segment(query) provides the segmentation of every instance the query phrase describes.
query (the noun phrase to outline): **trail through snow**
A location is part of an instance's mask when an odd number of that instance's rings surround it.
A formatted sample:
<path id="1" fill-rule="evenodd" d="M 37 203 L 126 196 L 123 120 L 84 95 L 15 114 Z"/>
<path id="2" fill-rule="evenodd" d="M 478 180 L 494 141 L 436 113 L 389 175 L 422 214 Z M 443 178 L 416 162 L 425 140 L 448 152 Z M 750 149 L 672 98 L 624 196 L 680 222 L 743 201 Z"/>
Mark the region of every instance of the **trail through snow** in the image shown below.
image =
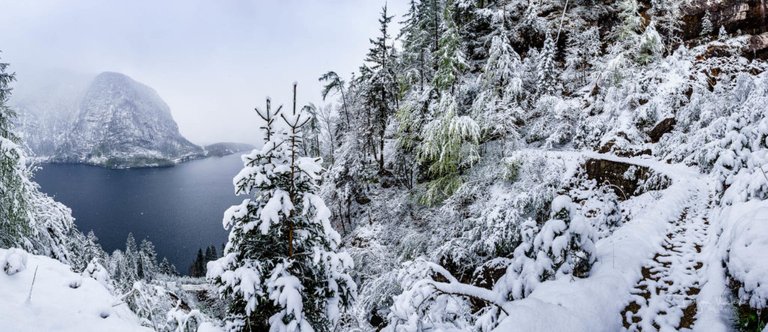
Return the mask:
<path id="1" fill-rule="evenodd" d="M 662 196 L 608 236 L 596 243 L 596 261 L 588 278 L 564 278 L 543 283 L 524 299 L 510 302 L 504 306 L 509 315 L 495 331 L 673 331 L 686 330 L 719 331 L 728 325 L 720 307 L 705 305 L 722 297 L 722 289 L 707 284 L 707 280 L 719 284 L 722 271 L 716 255 L 709 254 L 717 241 L 717 235 L 709 233 L 711 190 L 709 177 L 693 168 L 678 164 L 669 164 L 643 157 L 626 158 L 590 152 L 548 151 L 548 154 L 564 156 L 573 160 L 587 158 L 608 160 L 648 167 L 669 177 L 673 184 L 661 192 Z"/>
<path id="2" fill-rule="evenodd" d="M 698 296 L 705 281 L 705 261 L 701 258 L 702 248 L 706 241 L 709 222 L 704 214 L 708 211 L 708 196 L 703 188 L 693 188 L 694 194 L 677 220 L 669 225 L 667 235 L 657 253 L 641 268 L 642 278 L 635 286 L 632 292 L 632 301 L 622 312 L 624 329 L 631 331 L 680 331 L 689 330 L 694 326 L 698 309 Z"/>

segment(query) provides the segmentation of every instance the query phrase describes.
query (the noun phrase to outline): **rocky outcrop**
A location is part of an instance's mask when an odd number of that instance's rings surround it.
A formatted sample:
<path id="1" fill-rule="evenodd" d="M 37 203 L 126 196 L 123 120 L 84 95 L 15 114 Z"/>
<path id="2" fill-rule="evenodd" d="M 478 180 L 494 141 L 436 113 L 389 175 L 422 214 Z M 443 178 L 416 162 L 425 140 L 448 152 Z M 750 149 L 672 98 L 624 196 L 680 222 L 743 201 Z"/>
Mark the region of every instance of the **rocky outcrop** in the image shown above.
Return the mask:
<path id="1" fill-rule="evenodd" d="M 663 120 L 656 124 L 652 130 L 648 134 L 651 143 L 656 143 L 660 140 L 663 135 L 672 131 L 676 123 L 675 117 L 671 117 Z"/>
<path id="2" fill-rule="evenodd" d="M 632 196 L 638 195 L 650 190 L 659 190 L 664 189 L 669 186 L 670 180 L 665 176 L 655 172 L 649 168 L 616 161 L 600 159 L 591 159 L 586 162 L 584 166 L 588 178 L 596 180 L 598 184 L 607 184 L 611 186 L 619 199 L 624 200 Z"/>
<path id="3" fill-rule="evenodd" d="M 749 0 L 745 1 L 731 0 L 693 0 L 683 7 L 683 18 L 682 33 L 685 40 L 695 39 L 699 37 L 702 29 L 701 22 L 707 11 L 710 13 L 711 21 L 715 28 L 712 34 L 717 35 L 720 26 L 723 26 L 729 33 L 733 34 L 740 30 L 743 34 L 748 34 L 757 35 L 762 33 L 768 31 L 768 27 L 766 23 L 766 12 L 768 5 L 765 0 Z"/>
<path id="4" fill-rule="evenodd" d="M 759 35 L 755 35 L 750 37 L 746 47 L 742 49 L 743 54 L 747 57 L 753 59 L 758 58 L 756 59 L 768 60 L 768 31 Z"/>

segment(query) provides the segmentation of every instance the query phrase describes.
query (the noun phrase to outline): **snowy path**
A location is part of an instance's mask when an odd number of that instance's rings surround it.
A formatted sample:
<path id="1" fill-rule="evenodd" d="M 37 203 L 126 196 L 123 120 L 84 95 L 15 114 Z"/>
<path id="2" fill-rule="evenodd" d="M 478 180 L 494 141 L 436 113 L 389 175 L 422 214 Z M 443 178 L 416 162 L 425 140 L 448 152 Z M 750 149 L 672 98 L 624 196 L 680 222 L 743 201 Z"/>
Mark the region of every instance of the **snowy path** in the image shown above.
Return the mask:
<path id="1" fill-rule="evenodd" d="M 679 331 L 693 328 L 698 311 L 697 298 L 705 279 L 704 267 L 706 263 L 701 256 L 702 248 L 706 242 L 709 222 L 704 215 L 708 210 L 708 195 L 700 188 L 696 188 L 694 194 L 677 220 L 669 226 L 667 234 L 659 250 L 654 256 L 641 270 L 642 278 L 636 285 L 632 292 L 632 301 L 622 312 L 624 328 L 629 331 Z"/>
<path id="2" fill-rule="evenodd" d="M 717 240 L 715 234 L 709 234 L 708 207 L 710 196 L 709 177 L 686 165 L 668 164 L 645 157 L 626 158 L 592 152 L 546 151 L 549 155 L 566 159 L 577 164 L 587 158 L 610 160 L 648 167 L 669 177 L 673 185 L 661 192 L 662 197 L 611 234 L 596 243 L 596 261 L 588 278 L 564 278 L 546 282 L 540 285 L 525 299 L 509 302 L 504 308 L 510 315 L 494 331 L 600 331 L 613 332 L 622 330 L 647 331 L 709 330 L 708 327 L 727 326 L 717 311 L 702 310 L 701 306 L 720 295 L 720 290 L 707 290 L 706 280 L 711 279 L 717 264 L 708 264 L 717 255 L 708 255 Z M 696 326 L 696 320 L 702 320 L 702 326 Z"/>

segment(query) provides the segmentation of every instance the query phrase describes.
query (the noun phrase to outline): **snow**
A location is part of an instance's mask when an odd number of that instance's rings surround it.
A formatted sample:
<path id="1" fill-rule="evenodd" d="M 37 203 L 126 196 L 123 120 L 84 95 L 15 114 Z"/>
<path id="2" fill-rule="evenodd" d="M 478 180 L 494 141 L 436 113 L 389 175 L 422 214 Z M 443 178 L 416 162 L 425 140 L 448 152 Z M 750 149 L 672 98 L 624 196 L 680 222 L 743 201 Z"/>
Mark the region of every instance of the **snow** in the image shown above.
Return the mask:
<path id="1" fill-rule="evenodd" d="M 722 214 L 723 232 L 721 236 L 721 248 L 726 250 L 724 259 L 730 275 L 744 285 L 739 290 L 739 301 L 747 303 L 758 310 L 766 308 L 768 301 L 768 254 L 768 201 L 749 201 L 751 202 L 737 204 L 725 209 Z"/>
<path id="2" fill-rule="evenodd" d="M 696 191 L 702 191 L 706 188 L 697 171 L 678 165 L 669 165 L 646 158 L 625 158 L 595 153 L 584 153 L 585 157 L 627 162 L 642 166 L 647 166 L 672 178 L 674 184 L 666 190 L 656 206 L 635 217 L 612 234 L 596 243 L 596 260 L 588 279 L 566 278 L 542 283 L 527 297 L 521 300 L 509 302 L 505 307 L 508 316 L 494 331 L 616 331 L 622 329 L 621 312 L 631 299 L 618 294 L 630 294 L 633 287 L 642 277 L 640 273 L 642 266 L 658 251 L 670 222 L 678 218 L 685 206 L 690 205 Z M 559 152 L 567 155 L 573 152 Z"/>
<path id="3" fill-rule="evenodd" d="M 0 265 L 5 273 L 10 276 L 23 271 L 26 269 L 27 262 L 27 258 L 28 254 L 24 251 L 20 249 L 16 248 L 10 248 L 7 253 L 0 261 Z"/>
<path id="4" fill-rule="evenodd" d="M 0 261 L 17 263 L 25 257 L 27 269 L 19 269 L 17 273 L 10 275 L 0 272 L 0 326 L 0 330 L 21 332 L 28 331 L 108 331 L 112 332 L 133 331 L 152 331 L 139 325 L 138 317 L 128 309 L 127 305 L 117 299 L 101 284 L 96 280 L 73 273 L 68 266 L 47 257 L 27 254 L 18 249 L 0 249 Z M 27 301 L 33 279 L 35 279 L 31 294 L 31 299 Z"/>

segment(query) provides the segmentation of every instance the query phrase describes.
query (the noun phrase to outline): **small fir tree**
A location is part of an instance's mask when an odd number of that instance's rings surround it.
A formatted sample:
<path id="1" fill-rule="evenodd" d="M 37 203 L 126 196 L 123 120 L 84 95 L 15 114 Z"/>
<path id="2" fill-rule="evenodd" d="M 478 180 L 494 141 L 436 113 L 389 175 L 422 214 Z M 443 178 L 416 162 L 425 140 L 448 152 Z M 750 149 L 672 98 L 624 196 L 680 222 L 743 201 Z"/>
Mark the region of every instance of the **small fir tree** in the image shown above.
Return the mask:
<path id="1" fill-rule="evenodd" d="M 712 23 L 710 12 L 706 11 L 702 19 L 701 23 L 701 27 L 700 36 L 705 37 L 707 37 L 711 35 L 714 30 L 713 21 Z"/>
<path id="2" fill-rule="evenodd" d="M 539 94 L 544 95 L 556 95 L 558 88 L 558 75 L 555 58 L 556 48 L 554 39 L 548 34 L 541 50 L 538 56 L 536 70 L 537 68 L 538 87 L 537 89 Z"/>
<path id="3" fill-rule="evenodd" d="M 348 272 L 353 266 L 349 255 L 337 252 L 341 237 L 330 225 L 330 211 L 316 192 L 322 169 L 318 159 L 298 156 L 302 127 L 308 120 L 306 115 L 295 109 L 295 84 L 293 113 L 288 114 L 272 109 L 269 100 L 265 110 L 256 110 L 264 122 L 265 143 L 262 147 L 243 157 L 244 168 L 234 179 L 237 194 L 252 194 L 251 198 L 227 210 L 223 220 L 225 228 L 230 229 L 230 235 L 222 258 L 208 264 L 208 278 L 218 287 L 220 294 L 231 299 L 226 320 L 227 329 L 233 331 L 330 331 L 339 318 L 339 311 L 354 299 L 356 286 Z M 288 132 L 279 133 L 275 121 L 281 119 Z"/>

